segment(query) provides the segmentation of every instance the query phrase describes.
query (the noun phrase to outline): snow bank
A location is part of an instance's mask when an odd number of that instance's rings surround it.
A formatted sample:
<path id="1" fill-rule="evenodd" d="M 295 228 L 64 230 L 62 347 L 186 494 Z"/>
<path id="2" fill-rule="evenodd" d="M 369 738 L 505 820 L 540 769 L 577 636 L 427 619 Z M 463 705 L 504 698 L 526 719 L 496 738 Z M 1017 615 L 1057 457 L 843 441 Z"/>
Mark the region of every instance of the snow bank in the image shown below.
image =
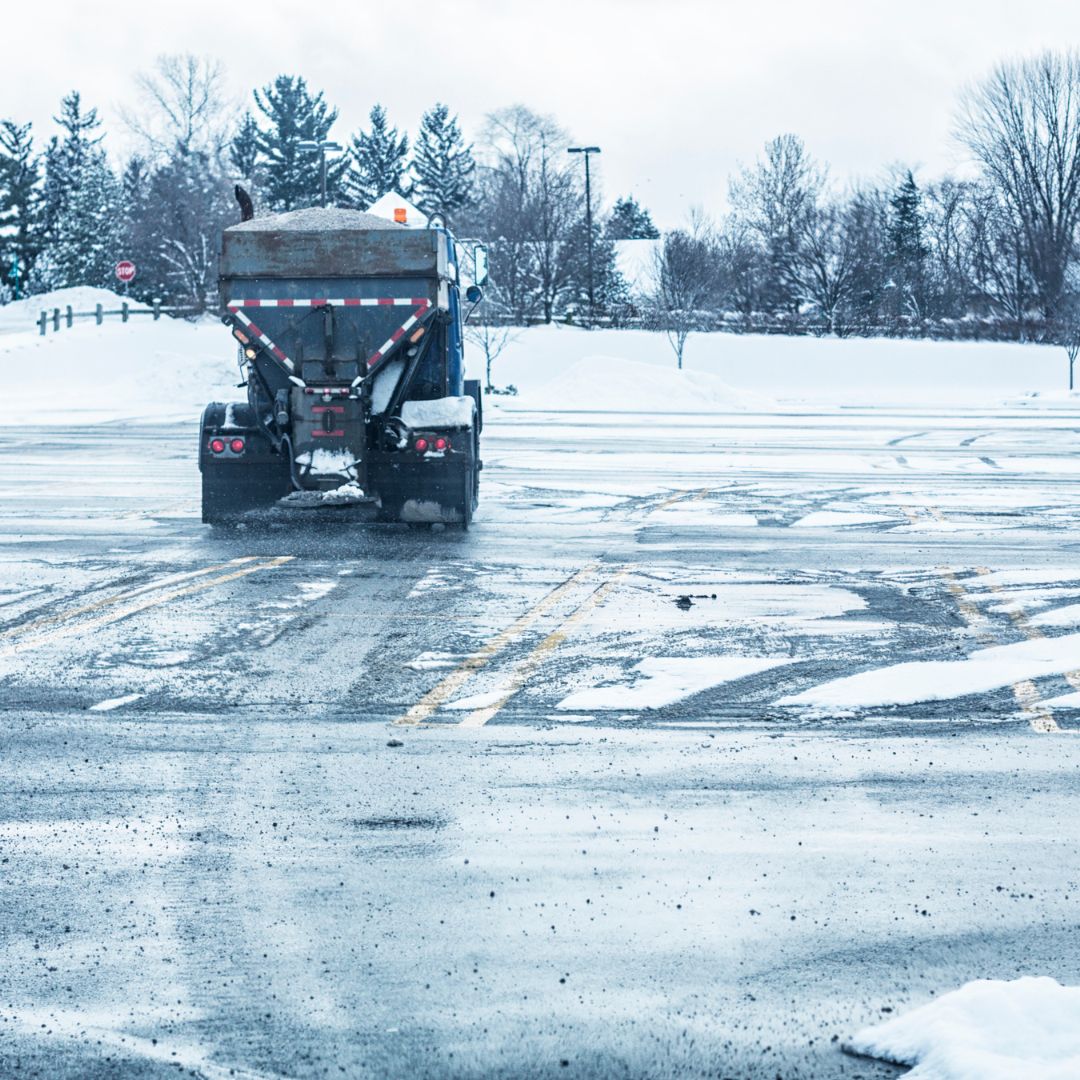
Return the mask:
<path id="1" fill-rule="evenodd" d="M 999 403 L 1037 392 L 1043 397 L 1067 384 L 1067 359 L 1060 347 L 1013 343 L 920 341 L 885 339 L 846 339 L 715 333 L 691 335 L 685 353 L 685 373 L 705 373 L 720 379 L 736 390 L 758 393 L 773 399 L 818 403 L 951 405 Z M 542 326 L 523 331 L 494 362 L 492 374 L 496 385 L 515 384 L 524 396 L 552 381 L 581 361 L 602 355 L 650 365 L 665 371 L 675 371 L 675 357 L 663 333 L 638 330 L 586 330 L 572 327 Z M 472 346 L 466 351 L 472 377 L 483 377 L 483 356 Z M 1039 397 L 1027 399 L 1026 408 L 1040 408 Z M 514 408 L 512 399 L 501 407 Z"/>
<path id="2" fill-rule="evenodd" d="M 561 374 L 538 388 L 501 404 L 504 409 L 552 409 L 642 412 L 701 412 L 728 411 L 767 406 L 768 402 L 756 394 L 736 390 L 717 376 L 704 372 L 662 368 L 652 364 L 604 355 L 584 357 Z"/>
<path id="3" fill-rule="evenodd" d="M 857 1033 L 844 1049 L 915 1068 L 904 1076 L 909 1080 L 1076 1080 L 1080 1075 L 1080 987 L 1064 987 L 1049 977 L 1025 977 L 1014 981 L 978 980 L 904 1015 Z"/>
<path id="4" fill-rule="evenodd" d="M 59 308 L 62 316 L 69 304 L 75 312 L 93 312 L 99 302 L 106 311 L 119 310 L 125 298 L 107 289 L 84 286 L 79 286 L 37 295 L 0 306 L 0 333 L 27 331 L 38 332 L 38 320 L 41 312 Z M 148 306 L 129 299 L 128 303 L 131 310 L 148 310 Z"/>
<path id="5" fill-rule="evenodd" d="M 197 419 L 209 400 L 243 400 L 244 394 L 234 386 L 239 380 L 235 344 L 219 321 L 209 316 L 196 324 L 163 316 L 157 323 L 145 316 L 125 324 L 118 319 L 107 320 L 99 327 L 91 320 L 41 336 L 31 322 L 30 328 L 20 327 L 16 307 L 27 313 L 70 303 L 78 310 L 91 309 L 99 301 L 109 309 L 119 306 L 120 298 L 106 290 L 76 289 L 46 294 L 0 308 L 0 318 L 12 318 L 20 332 L 0 333 L 0 375 L 6 407 L 0 415 L 0 424 L 19 425 L 48 422 L 105 422 L 123 419 Z"/>

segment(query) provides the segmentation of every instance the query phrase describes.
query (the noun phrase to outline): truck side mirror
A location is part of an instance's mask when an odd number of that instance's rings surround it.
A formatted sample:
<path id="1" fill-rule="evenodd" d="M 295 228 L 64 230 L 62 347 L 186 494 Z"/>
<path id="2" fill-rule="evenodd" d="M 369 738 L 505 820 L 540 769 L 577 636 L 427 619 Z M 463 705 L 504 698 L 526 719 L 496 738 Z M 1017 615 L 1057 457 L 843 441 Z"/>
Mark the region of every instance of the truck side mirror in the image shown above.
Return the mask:
<path id="1" fill-rule="evenodd" d="M 474 269 L 473 279 L 476 286 L 481 286 L 487 283 L 489 273 L 487 248 L 484 245 L 478 244 L 473 249 Z"/>
<path id="2" fill-rule="evenodd" d="M 477 284 L 471 284 L 466 291 L 466 300 L 473 305 L 477 304 L 483 299 L 483 291 Z"/>

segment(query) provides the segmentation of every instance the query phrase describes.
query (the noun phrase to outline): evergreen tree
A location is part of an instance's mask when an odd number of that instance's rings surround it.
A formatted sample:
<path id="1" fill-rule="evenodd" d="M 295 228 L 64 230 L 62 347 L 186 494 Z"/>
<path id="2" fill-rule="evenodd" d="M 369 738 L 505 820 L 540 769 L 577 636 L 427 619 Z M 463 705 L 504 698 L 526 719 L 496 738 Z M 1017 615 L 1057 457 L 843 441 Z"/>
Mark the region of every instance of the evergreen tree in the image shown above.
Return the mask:
<path id="1" fill-rule="evenodd" d="M 607 237 L 612 240 L 649 239 L 657 239 L 660 235 L 652 221 L 650 214 L 631 195 L 617 201 L 608 220 L 606 230 Z"/>
<path id="2" fill-rule="evenodd" d="M 60 116 L 55 118 L 63 131 L 63 137 L 53 137 L 46 151 L 43 220 L 43 247 L 35 265 L 30 287 L 44 290 L 84 284 L 103 286 L 113 284 L 113 268 L 119 255 L 120 225 L 120 189 L 100 145 L 102 135 L 95 134 L 100 125 L 95 108 L 83 112 L 80 93 L 73 91 L 63 99 Z"/>
<path id="3" fill-rule="evenodd" d="M 891 199 L 887 236 L 887 258 L 896 292 L 897 309 L 895 313 L 923 317 L 926 313 L 926 287 L 925 263 L 929 253 L 924 240 L 924 227 L 922 205 L 922 194 L 909 169 Z"/>
<path id="4" fill-rule="evenodd" d="M 397 128 L 390 127 L 385 109 L 377 103 L 370 112 L 371 131 L 361 131 L 351 139 L 351 166 L 345 178 L 344 188 L 349 204 L 364 210 L 391 190 L 406 196 L 412 193 L 405 181 L 406 160 L 409 144 L 406 133 L 399 136 Z"/>
<path id="5" fill-rule="evenodd" d="M 260 130 L 254 117 L 249 110 L 243 116 L 235 134 L 228 144 L 229 159 L 237 175 L 241 178 L 250 182 L 254 179 L 260 160 Z"/>
<path id="6" fill-rule="evenodd" d="M 476 168 L 471 145 L 466 144 L 457 123 L 457 118 L 450 116 L 446 105 L 439 103 L 423 115 L 412 164 L 415 192 L 419 198 L 419 206 L 427 214 L 439 213 L 448 222 L 457 211 L 469 207 L 474 202 L 473 181 Z"/>
<path id="7" fill-rule="evenodd" d="M 284 211 L 317 205 L 320 200 L 320 173 L 318 153 L 301 150 L 298 144 L 304 141 L 321 141 L 326 139 L 338 113 L 325 102 L 322 91 L 312 95 L 302 77 L 278 76 L 272 84 L 254 93 L 256 104 L 269 123 L 269 130 L 261 131 L 256 140 L 258 151 L 265 159 L 265 186 L 268 204 L 275 210 Z M 348 165 L 347 157 L 327 161 L 327 180 L 328 202 L 335 203 L 341 179 Z"/>
<path id="8" fill-rule="evenodd" d="M 0 283 L 7 286 L 16 299 L 24 294 L 40 245 L 40 161 L 34 153 L 30 123 L 20 125 L 8 120 L 0 124 Z"/>

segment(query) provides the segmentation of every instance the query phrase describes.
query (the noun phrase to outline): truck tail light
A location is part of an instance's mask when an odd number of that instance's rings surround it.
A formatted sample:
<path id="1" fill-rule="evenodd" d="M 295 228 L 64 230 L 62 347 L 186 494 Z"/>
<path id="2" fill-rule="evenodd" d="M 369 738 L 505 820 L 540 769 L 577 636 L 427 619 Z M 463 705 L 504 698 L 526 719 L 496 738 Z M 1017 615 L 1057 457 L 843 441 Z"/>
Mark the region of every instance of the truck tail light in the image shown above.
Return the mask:
<path id="1" fill-rule="evenodd" d="M 444 451 L 448 449 L 450 445 L 449 439 L 443 436 L 440 436 L 435 438 L 433 445 L 434 450 L 439 451 Z"/>
<path id="2" fill-rule="evenodd" d="M 241 438 L 234 438 L 230 443 L 230 448 L 233 453 L 238 454 L 242 453 L 245 448 L 245 441 Z"/>
<path id="3" fill-rule="evenodd" d="M 226 444 L 224 440 L 219 438 L 215 438 L 210 440 L 209 446 L 211 451 L 216 454 L 224 453 L 226 448 Z"/>
<path id="4" fill-rule="evenodd" d="M 418 452 L 426 452 L 429 448 L 429 443 L 427 439 L 423 437 L 418 437 L 414 443 L 414 449 Z"/>

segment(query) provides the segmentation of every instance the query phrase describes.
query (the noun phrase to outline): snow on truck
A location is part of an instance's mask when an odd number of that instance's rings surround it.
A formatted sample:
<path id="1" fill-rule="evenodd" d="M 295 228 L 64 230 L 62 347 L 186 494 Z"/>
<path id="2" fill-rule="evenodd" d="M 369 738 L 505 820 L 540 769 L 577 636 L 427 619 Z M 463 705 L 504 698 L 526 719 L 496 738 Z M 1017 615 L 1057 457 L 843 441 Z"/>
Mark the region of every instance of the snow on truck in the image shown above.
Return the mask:
<path id="1" fill-rule="evenodd" d="M 479 382 L 463 379 L 463 301 L 476 305 L 486 276 L 487 255 L 482 245 L 461 245 L 441 223 L 410 227 L 403 210 L 392 220 L 359 211 L 312 208 L 245 220 L 223 231 L 220 278 L 223 318 L 238 343 L 247 401 L 209 404 L 202 415 L 199 452 L 203 521 L 214 525 L 280 502 L 309 506 L 372 503 L 385 521 L 458 523 L 467 528 L 477 503 L 482 402 Z M 473 281 L 466 289 L 463 262 Z"/>

